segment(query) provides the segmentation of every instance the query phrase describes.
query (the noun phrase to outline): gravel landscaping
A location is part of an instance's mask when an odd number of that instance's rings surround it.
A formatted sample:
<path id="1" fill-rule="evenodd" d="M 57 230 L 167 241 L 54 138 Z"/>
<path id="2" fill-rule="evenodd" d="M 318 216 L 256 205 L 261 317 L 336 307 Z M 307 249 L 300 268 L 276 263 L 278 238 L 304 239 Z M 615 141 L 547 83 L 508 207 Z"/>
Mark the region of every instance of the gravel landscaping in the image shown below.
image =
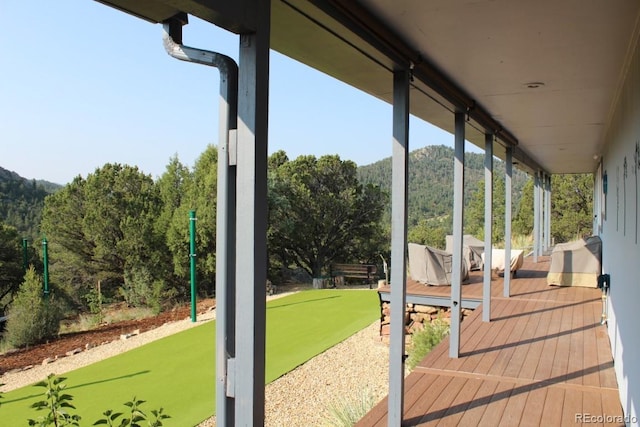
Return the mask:
<path id="1" fill-rule="evenodd" d="M 330 425 L 330 407 L 334 405 L 349 404 L 362 399 L 363 393 L 370 397 L 376 403 L 388 393 L 388 346 L 381 342 L 379 335 L 379 320 L 369 326 L 266 386 L 265 395 L 265 426 L 313 426 Z M 215 426 L 215 416 L 199 425 L 199 427 L 208 427 Z"/>

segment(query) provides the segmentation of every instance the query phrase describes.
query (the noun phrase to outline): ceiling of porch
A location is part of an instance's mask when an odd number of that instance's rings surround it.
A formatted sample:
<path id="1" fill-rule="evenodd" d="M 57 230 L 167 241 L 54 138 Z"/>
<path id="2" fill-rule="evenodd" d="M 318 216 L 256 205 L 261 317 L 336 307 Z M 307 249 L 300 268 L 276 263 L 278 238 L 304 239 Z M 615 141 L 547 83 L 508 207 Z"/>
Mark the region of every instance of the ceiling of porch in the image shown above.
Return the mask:
<path id="1" fill-rule="evenodd" d="M 386 101 L 392 102 L 392 71 L 408 64 L 415 68 L 410 101 L 412 114 L 448 131 L 453 132 L 453 111 L 468 111 L 467 140 L 483 148 L 485 131 L 498 131 L 501 142 L 494 151 L 503 158 L 505 145 L 514 143 L 514 155 L 521 168 L 530 171 L 541 169 L 551 173 L 593 172 L 597 165 L 630 52 L 637 39 L 640 4 L 637 0 L 522 0 L 371 0 L 349 1 L 327 0 L 272 0 L 271 48 Z M 146 0 L 141 3 L 128 0 L 106 0 L 155 22 L 165 19 L 180 11 L 187 12 L 236 32 L 252 28 L 251 0 L 238 1 L 245 7 L 229 7 L 230 2 L 219 0 Z"/>

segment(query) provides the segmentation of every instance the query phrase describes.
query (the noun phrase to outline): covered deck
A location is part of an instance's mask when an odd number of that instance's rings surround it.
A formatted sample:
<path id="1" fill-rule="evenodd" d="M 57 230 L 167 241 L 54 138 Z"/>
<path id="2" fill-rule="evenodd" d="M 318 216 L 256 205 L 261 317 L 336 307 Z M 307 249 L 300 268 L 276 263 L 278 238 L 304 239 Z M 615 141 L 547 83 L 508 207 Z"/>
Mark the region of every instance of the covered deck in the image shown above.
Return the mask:
<path id="1" fill-rule="evenodd" d="M 624 425 L 609 340 L 605 326 L 601 325 L 602 302 L 600 289 L 548 286 L 545 278 L 550 264 L 549 257 L 539 257 L 537 264 L 528 256 L 523 267 L 511 281 L 511 298 L 503 297 L 503 279 L 494 276 L 491 287 L 492 299 L 491 322 L 482 322 L 482 305 L 462 323 L 459 358 L 450 358 L 448 338 L 436 347 L 405 380 L 403 425 L 568 425 L 588 422 L 597 425 Z M 386 426 L 388 406 L 386 397 L 356 425 L 361 426 Z M 414 284 L 407 286 L 407 298 L 432 295 L 442 297 L 450 291 L 450 287 L 428 287 Z M 463 299 L 482 299 L 482 278 L 472 276 L 471 283 L 462 287 Z"/>

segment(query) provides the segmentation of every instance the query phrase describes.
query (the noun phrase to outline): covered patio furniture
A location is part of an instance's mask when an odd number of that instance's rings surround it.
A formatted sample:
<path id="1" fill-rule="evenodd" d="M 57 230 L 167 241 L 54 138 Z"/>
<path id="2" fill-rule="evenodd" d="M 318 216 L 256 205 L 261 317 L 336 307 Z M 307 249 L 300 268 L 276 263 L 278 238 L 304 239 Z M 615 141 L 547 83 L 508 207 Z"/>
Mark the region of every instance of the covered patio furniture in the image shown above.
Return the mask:
<path id="1" fill-rule="evenodd" d="M 427 285 L 440 286 L 451 285 L 452 261 L 452 254 L 446 252 L 432 247 L 412 243 L 408 244 L 410 278 L 416 281 Z M 461 263 L 461 276 L 463 282 L 468 280 L 468 270 L 465 262 Z"/>
<path id="2" fill-rule="evenodd" d="M 601 273 L 601 251 L 602 243 L 600 237 L 596 236 L 592 236 L 584 239 L 556 245 L 551 254 L 551 262 L 547 279 L 548 285 L 573 286 L 589 287 L 593 288 L 597 287 L 598 277 Z"/>
<path id="3" fill-rule="evenodd" d="M 484 242 L 471 235 L 463 235 L 463 258 L 467 266 L 467 271 L 481 270 L 483 262 L 482 259 L 482 254 L 484 251 Z M 446 244 L 445 251 L 448 253 L 453 253 L 453 235 L 446 235 Z"/>
<path id="4" fill-rule="evenodd" d="M 504 249 L 492 249 L 491 264 L 491 269 L 500 275 L 503 275 L 506 268 L 506 258 Z M 510 272 L 515 276 L 518 269 L 522 267 L 524 260 L 524 251 L 517 249 L 511 249 L 510 260 Z M 482 254 L 482 261 L 484 265 L 484 251 Z"/>

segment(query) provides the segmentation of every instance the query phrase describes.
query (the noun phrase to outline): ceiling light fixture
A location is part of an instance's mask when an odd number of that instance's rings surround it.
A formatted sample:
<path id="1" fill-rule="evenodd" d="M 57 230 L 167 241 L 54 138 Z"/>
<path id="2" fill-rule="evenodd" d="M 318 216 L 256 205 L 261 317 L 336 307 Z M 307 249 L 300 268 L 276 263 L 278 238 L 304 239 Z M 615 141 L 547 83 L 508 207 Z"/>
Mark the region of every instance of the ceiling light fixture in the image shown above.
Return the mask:
<path id="1" fill-rule="evenodd" d="M 545 86 L 545 83 L 537 81 L 532 81 L 534 82 L 529 82 L 524 84 L 523 86 L 529 89 L 537 89 L 542 87 Z"/>

